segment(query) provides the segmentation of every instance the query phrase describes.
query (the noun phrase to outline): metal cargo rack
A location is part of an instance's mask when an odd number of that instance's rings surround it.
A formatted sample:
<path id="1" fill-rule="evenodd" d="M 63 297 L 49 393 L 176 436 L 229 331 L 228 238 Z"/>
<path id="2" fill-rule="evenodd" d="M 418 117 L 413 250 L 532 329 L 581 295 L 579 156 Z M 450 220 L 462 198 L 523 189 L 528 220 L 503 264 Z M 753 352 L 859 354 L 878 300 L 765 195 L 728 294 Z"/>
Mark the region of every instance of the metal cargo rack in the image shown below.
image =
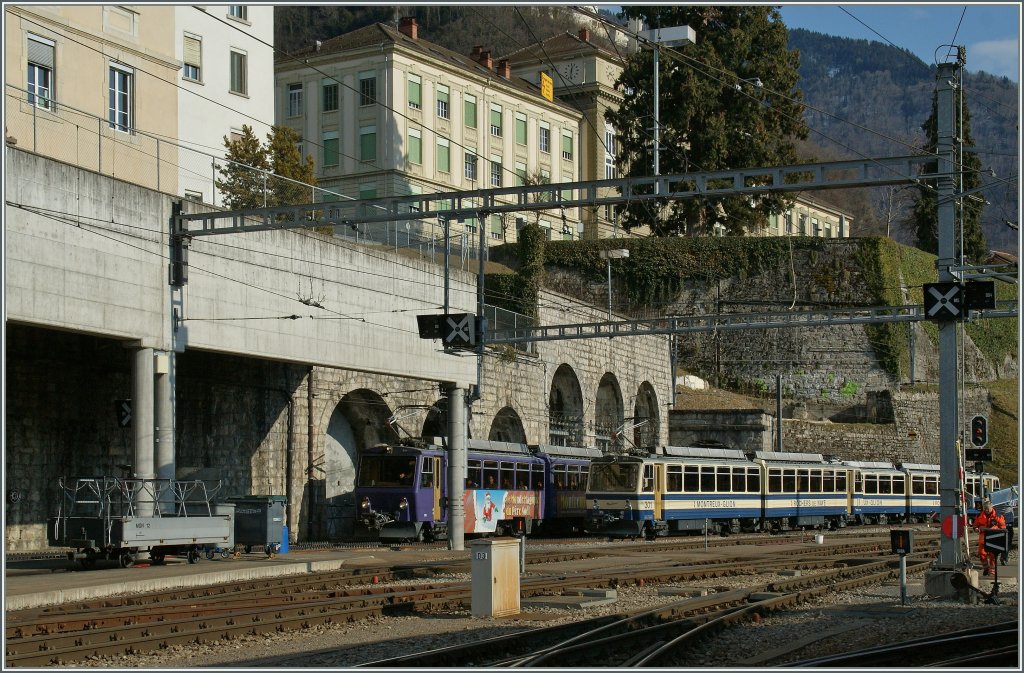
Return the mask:
<path id="1" fill-rule="evenodd" d="M 149 552 L 152 563 L 161 564 L 168 554 L 184 554 L 189 563 L 196 563 L 204 552 L 208 559 L 219 553 L 225 558 L 234 554 L 233 503 L 214 503 L 214 497 L 221 487 L 220 481 L 126 478 L 103 476 L 60 478 L 61 500 L 57 515 L 49 520 L 48 541 L 51 546 L 71 547 L 76 550 L 68 553 L 69 560 L 77 560 L 86 568 L 94 567 L 97 559 L 117 559 L 122 567 L 131 566 L 142 552 Z"/>

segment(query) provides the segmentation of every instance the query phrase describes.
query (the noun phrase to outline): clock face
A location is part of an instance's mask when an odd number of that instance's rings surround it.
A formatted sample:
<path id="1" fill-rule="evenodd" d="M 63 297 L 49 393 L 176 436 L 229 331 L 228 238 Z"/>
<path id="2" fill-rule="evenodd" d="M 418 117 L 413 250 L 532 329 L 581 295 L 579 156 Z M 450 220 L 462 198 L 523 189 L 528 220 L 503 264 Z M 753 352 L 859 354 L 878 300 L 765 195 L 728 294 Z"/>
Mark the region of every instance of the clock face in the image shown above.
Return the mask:
<path id="1" fill-rule="evenodd" d="M 562 66 L 561 71 L 562 74 L 565 79 L 571 82 L 575 82 L 578 80 L 580 73 L 580 68 L 578 64 L 574 62 Z"/>

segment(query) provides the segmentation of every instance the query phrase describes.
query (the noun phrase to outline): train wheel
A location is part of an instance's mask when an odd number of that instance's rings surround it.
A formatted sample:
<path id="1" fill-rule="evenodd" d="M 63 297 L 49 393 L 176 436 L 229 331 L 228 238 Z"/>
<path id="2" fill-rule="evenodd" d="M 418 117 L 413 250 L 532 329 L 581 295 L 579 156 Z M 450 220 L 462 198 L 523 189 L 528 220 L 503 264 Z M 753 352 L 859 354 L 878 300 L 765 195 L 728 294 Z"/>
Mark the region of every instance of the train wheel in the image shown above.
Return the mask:
<path id="1" fill-rule="evenodd" d="M 165 562 L 165 553 L 151 553 L 151 563 L 154 565 L 163 565 Z"/>
<path id="2" fill-rule="evenodd" d="M 96 562 L 96 558 L 95 551 L 90 548 L 83 551 L 86 555 L 84 558 L 80 559 L 80 563 L 83 569 L 90 570 L 95 568 Z"/>
<path id="3" fill-rule="evenodd" d="M 134 559 L 133 555 L 129 552 L 125 552 L 120 555 L 119 559 L 119 563 L 120 567 L 125 568 L 131 567 L 134 563 Z"/>
<path id="4" fill-rule="evenodd" d="M 187 556 L 187 560 L 189 564 L 193 564 L 198 563 L 201 558 L 200 554 L 197 550 L 193 549 L 188 551 Z"/>

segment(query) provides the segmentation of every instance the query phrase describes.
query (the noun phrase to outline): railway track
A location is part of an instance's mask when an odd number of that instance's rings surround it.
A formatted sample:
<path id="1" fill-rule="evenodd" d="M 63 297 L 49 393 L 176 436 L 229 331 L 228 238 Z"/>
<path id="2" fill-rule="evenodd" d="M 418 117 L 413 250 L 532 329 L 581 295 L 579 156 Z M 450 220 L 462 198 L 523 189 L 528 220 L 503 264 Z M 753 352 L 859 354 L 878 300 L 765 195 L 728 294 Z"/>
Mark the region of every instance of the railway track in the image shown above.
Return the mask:
<path id="1" fill-rule="evenodd" d="M 469 582 L 431 581 L 436 577 L 470 572 L 468 559 L 396 566 L 366 567 L 307 576 L 292 576 L 114 598 L 8 613 L 5 628 L 6 664 L 11 667 L 68 664 L 89 658 L 160 650 L 177 644 L 218 642 L 243 635 L 304 630 L 322 624 L 348 623 L 374 617 L 416 613 L 440 613 L 470 605 Z M 575 588 L 700 581 L 711 578 L 754 574 L 781 568 L 805 568 L 834 584 L 840 577 L 876 563 L 891 566 L 893 562 L 879 540 L 852 541 L 832 547 L 793 547 L 781 552 L 767 546 L 765 553 L 753 559 L 712 561 L 705 559 L 669 563 L 638 560 L 635 551 L 648 548 L 666 551 L 692 549 L 692 542 L 622 545 L 594 549 L 572 548 L 527 553 L 528 572 L 520 588 L 523 596 L 549 595 Z M 594 572 L 571 574 L 545 572 L 545 563 L 595 558 L 600 556 L 608 565 Z M 808 576 L 792 578 L 789 592 L 810 590 L 795 587 L 811 581 Z M 750 599 L 736 594 L 732 608 Z M 889 557 L 884 561 L 869 560 L 882 554 Z"/>

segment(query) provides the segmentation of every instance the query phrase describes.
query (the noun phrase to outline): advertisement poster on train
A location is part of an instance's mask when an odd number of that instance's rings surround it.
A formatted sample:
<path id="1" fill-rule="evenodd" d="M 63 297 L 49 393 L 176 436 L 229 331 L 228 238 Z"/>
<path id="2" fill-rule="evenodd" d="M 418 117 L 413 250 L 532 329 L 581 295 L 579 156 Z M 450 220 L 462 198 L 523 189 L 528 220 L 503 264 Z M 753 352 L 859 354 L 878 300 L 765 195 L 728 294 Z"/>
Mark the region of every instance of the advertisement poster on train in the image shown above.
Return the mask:
<path id="1" fill-rule="evenodd" d="M 539 505 L 535 491 L 512 491 L 497 489 L 482 489 L 478 490 L 467 490 L 464 495 L 465 527 L 463 532 L 472 533 L 497 532 L 498 521 L 518 518 L 539 518 Z"/>

